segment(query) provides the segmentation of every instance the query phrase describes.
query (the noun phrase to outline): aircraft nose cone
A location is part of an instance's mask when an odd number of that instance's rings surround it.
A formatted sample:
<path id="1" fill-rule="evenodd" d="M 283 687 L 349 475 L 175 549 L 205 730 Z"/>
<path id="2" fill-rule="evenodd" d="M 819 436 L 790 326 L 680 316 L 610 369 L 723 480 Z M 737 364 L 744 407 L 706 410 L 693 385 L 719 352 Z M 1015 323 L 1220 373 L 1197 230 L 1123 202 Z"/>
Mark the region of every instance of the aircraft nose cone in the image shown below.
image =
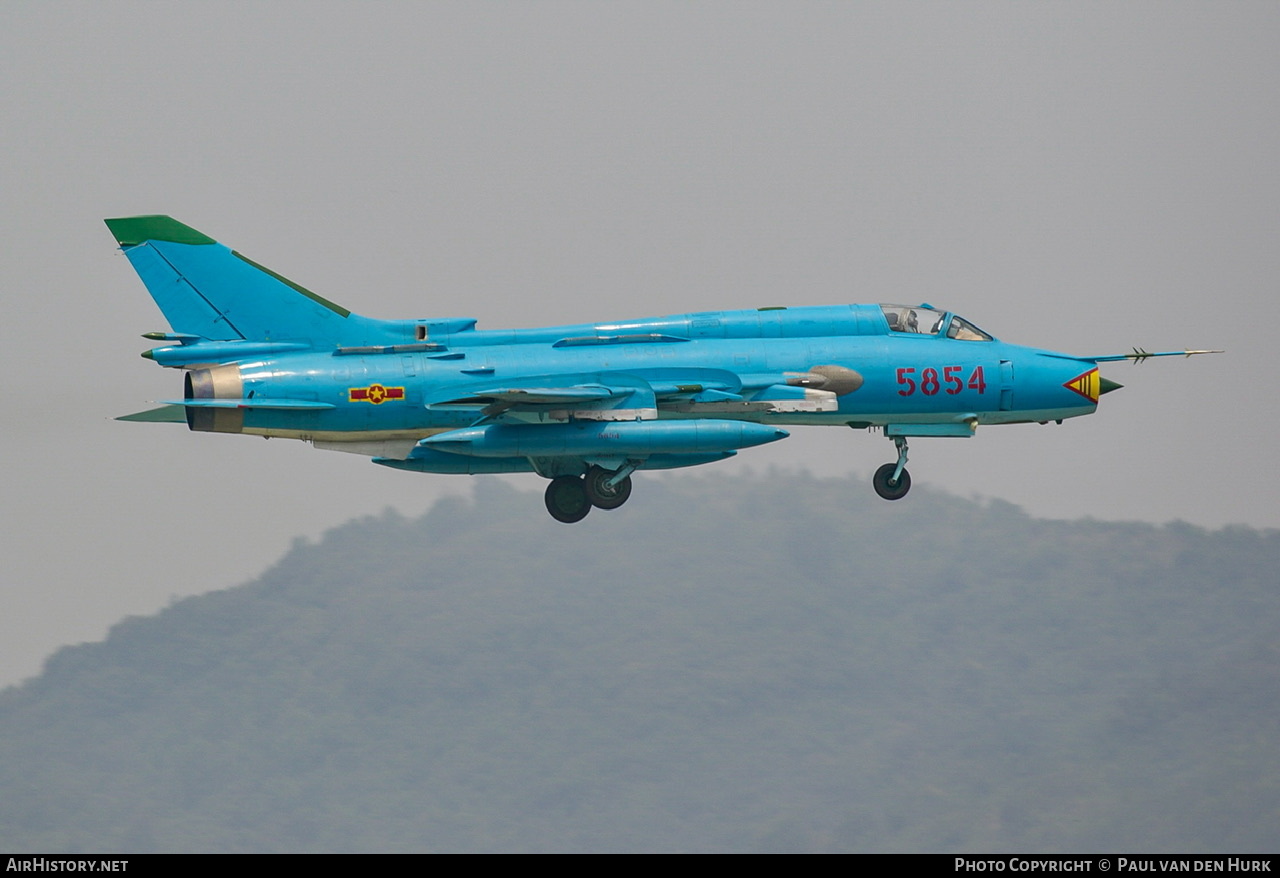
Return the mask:
<path id="1" fill-rule="evenodd" d="M 1100 380 L 1100 395 L 1104 395 L 1114 390 L 1122 389 L 1124 385 L 1103 377 Z"/>
<path id="2" fill-rule="evenodd" d="M 1100 376 L 1098 368 L 1094 367 L 1085 372 L 1079 374 L 1063 384 L 1062 386 L 1083 398 L 1096 405 L 1100 394 Z"/>

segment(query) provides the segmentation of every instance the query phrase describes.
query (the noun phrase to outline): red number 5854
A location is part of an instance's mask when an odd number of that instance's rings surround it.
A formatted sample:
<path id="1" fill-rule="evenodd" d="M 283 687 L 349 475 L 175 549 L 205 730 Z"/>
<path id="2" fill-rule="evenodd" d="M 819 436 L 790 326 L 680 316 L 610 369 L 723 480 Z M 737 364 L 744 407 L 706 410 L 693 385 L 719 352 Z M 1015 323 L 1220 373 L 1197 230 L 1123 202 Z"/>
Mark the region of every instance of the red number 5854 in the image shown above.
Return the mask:
<path id="1" fill-rule="evenodd" d="M 982 365 L 975 366 L 968 378 L 967 382 L 960 377 L 963 367 L 957 365 L 943 367 L 941 383 L 937 369 L 929 367 L 922 369 L 919 374 L 919 382 L 913 377 L 917 371 L 915 367 L 900 367 L 896 371 L 899 396 L 908 397 L 919 391 L 926 396 L 936 395 L 943 387 L 948 395 L 959 395 L 966 387 L 980 394 L 985 393 L 986 386 Z"/>

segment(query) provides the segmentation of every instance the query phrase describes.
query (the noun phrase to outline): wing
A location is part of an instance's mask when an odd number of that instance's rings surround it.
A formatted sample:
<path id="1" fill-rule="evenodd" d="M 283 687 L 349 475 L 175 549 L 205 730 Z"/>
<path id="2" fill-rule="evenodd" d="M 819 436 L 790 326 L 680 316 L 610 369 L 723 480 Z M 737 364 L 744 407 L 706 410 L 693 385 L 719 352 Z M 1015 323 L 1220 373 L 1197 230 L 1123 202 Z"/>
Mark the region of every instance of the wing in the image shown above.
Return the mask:
<path id="1" fill-rule="evenodd" d="M 828 381 L 820 375 L 808 373 L 741 376 L 726 369 L 674 368 L 533 376 L 499 385 L 487 382 L 440 392 L 426 404 L 435 409 L 471 408 L 479 416 L 474 426 L 446 431 L 425 438 L 405 457 L 380 456 L 374 462 L 391 467 L 431 472 L 511 472 L 532 470 L 546 476 L 579 475 L 595 466 L 613 472 L 694 466 L 725 459 L 742 449 L 786 438 L 788 432 L 741 416 L 774 411 L 824 411 L 836 408 L 836 392 L 808 386 Z M 681 416 L 662 420 L 664 412 Z"/>
<path id="2" fill-rule="evenodd" d="M 631 375 L 595 373 L 564 373 L 553 375 L 527 376 L 502 385 L 493 385 L 492 380 L 459 388 L 445 389 L 424 400 L 430 409 L 471 408 L 485 418 L 495 419 L 509 414 L 534 413 L 562 421 L 572 418 L 591 420 L 652 420 L 658 417 L 656 401 L 652 387 L 644 380 Z"/>
<path id="3" fill-rule="evenodd" d="M 844 367 L 816 367 L 811 372 L 740 375 L 728 370 L 692 367 L 533 376 L 500 386 L 485 383 L 443 392 L 426 403 L 433 408 L 473 408 L 483 417 L 495 418 L 506 414 L 541 413 L 555 420 L 652 420 L 664 413 L 692 416 L 754 415 L 775 412 L 811 412 L 836 411 L 837 397 L 861 385 L 861 377 Z"/>

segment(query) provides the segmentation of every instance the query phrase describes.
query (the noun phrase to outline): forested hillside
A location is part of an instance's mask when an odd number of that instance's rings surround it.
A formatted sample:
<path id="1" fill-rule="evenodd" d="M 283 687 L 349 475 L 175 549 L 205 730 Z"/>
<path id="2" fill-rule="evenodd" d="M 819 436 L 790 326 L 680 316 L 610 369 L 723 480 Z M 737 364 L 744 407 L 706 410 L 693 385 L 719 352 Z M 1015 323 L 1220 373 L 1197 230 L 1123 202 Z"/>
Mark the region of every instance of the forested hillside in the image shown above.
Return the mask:
<path id="1" fill-rule="evenodd" d="M 104 642 L 61 649 L 38 678 L 0 694 L 0 847 L 12 851 L 1082 851 L 1275 852 L 1280 833 L 1280 532 L 1031 518 L 1006 503 L 966 501 L 918 487 L 899 504 L 876 501 L 865 483 L 776 473 L 755 478 L 648 478 L 628 506 L 565 528 L 545 516 L 539 495 L 481 480 L 474 501 L 444 500 L 417 521 L 390 514 L 348 522 L 315 544 L 300 543 L 255 583 L 178 602 L 155 617 L 125 619 Z"/>

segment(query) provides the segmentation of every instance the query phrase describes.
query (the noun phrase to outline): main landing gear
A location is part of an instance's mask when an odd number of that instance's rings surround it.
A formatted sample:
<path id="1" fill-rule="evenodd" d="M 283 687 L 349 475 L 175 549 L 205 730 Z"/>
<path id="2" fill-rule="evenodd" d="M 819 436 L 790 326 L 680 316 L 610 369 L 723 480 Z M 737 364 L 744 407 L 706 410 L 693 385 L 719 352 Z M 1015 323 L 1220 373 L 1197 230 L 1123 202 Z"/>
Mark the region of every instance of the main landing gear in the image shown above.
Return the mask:
<path id="1" fill-rule="evenodd" d="M 623 505 L 631 495 L 632 483 L 630 476 L 636 467 L 631 462 L 615 472 L 593 464 L 583 477 L 571 476 L 561 476 L 552 479 L 545 492 L 545 506 L 555 520 L 565 523 L 575 523 L 586 517 L 593 507 L 604 509 L 615 509 Z"/>
<path id="2" fill-rule="evenodd" d="M 896 463 L 888 463 L 878 468 L 873 477 L 873 486 L 877 494 L 885 500 L 895 500 L 900 499 L 908 493 L 911 485 L 910 475 L 905 468 L 908 448 L 906 437 L 894 437 L 894 442 L 898 452 L 898 459 Z"/>

